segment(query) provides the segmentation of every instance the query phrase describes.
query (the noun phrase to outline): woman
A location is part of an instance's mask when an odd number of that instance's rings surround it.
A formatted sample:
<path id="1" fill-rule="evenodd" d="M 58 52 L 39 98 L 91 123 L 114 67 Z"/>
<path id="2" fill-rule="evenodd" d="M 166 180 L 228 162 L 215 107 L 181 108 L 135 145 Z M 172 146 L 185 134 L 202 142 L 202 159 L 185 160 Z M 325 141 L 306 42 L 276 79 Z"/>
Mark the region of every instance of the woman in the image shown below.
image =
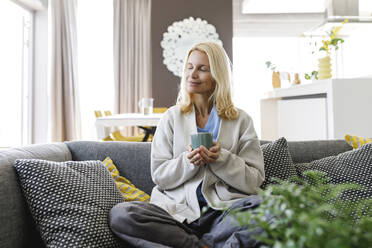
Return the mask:
<path id="1" fill-rule="evenodd" d="M 260 198 L 255 196 L 256 190 L 264 180 L 264 172 L 263 157 L 251 118 L 243 111 L 234 107 L 231 98 L 231 72 L 229 60 L 223 48 L 215 43 L 206 42 L 197 44 L 188 52 L 176 106 L 171 107 L 160 121 L 152 144 L 151 161 L 152 179 L 156 185 L 152 191 L 150 204 L 141 202 L 122 203 L 115 206 L 110 213 L 110 224 L 112 229 L 120 238 L 137 247 L 226 247 L 253 246 L 257 244 L 251 237 L 251 231 L 240 227 L 222 210 L 228 208 L 251 209 L 259 204 Z M 199 132 L 213 132 L 214 144 L 209 150 L 203 146 L 193 151 L 190 145 L 190 135 Z M 201 214 L 202 206 L 207 206 L 206 213 Z"/>

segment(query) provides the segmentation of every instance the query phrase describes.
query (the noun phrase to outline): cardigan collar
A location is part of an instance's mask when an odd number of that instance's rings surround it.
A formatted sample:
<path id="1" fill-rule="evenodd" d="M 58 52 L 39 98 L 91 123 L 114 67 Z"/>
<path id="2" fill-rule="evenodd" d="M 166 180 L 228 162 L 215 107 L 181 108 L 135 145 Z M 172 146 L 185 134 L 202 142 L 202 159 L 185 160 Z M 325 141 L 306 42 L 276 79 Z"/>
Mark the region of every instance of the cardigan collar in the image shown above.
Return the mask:
<path id="1" fill-rule="evenodd" d="M 190 112 L 185 115 L 186 120 L 188 125 L 186 126 L 190 128 L 189 130 L 190 134 L 196 134 L 197 132 L 196 115 L 195 107 L 194 104 L 193 104 Z M 217 143 L 219 140 L 219 139 L 222 127 L 223 127 L 224 120 L 225 119 L 221 118 L 218 135 L 216 141 Z"/>

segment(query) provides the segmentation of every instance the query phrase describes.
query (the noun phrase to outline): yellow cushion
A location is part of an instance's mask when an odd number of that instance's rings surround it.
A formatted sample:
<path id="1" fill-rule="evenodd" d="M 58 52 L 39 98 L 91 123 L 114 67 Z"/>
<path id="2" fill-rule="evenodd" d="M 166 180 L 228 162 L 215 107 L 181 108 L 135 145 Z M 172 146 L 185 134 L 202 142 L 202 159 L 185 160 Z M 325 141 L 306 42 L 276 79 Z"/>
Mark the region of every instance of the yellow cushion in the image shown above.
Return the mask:
<path id="1" fill-rule="evenodd" d="M 139 189 L 134 185 L 127 179 L 126 178 L 119 175 L 119 172 L 110 157 L 108 157 L 102 162 L 107 169 L 108 169 L 111 175 L 115 181 L 116 185 L 120 191 L 125 201 L 142 201 L 149 202 L 150 198 L 150 196 L 141 190 Z"/>
<path id="2" fill-rule="evenodd" d="M 372 142 L 372 140 L 370 138 L 366 138 L 355 136 L 354 136 L 347 134 L 345 137 L 346 142 L 355 149 L 359 148 L 360 147 L 365 144 L 370 143 Z"/>

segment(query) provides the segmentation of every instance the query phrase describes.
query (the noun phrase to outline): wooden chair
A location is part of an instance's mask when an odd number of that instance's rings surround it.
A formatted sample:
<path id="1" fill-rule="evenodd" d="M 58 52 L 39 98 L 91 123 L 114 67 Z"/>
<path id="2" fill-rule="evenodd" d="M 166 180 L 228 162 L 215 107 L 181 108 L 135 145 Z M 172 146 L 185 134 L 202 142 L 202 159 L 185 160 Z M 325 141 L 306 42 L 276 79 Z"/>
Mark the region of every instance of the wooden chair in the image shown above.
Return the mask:
<path id="1" fill-rule="evenodd" d="M 156 130 L 156 127 L 146 126 L 144 127 L 140 126 L 141 129 L 145 130 L 145 134 L 144 141 L 152 141 L 154 135 Z M 168 108 L 164 107 L 156 107 L 158 108 L 153 108 L 153 113 L 162 113 L 166 112 Z"/>
<path id="2" fill-rule="evenodd" d="M 153 113 L 162 113 L 166 112 L 168 108 L 166 107 L 155 107 L 157 108 L 153 108 Z"/>
<path id="3" fill-rule="evenodd" d="M 104 112 L 105 116 L 111 116 L 112 114 L 110 110 L 105 110 Z"/>
<path id="4" fill-rule="evenodd" d="M 95 113 L 95 117 L 98 118 L 103 116 L 101 111 L 99 110 L 95 110 L 94 113 Z"/>
<path id="5" fill-rule="evenodd" d="M 94 113 L 96 118 L 102 117 L 103 116 L 101 111 L 99 110 L 95 110 Z M 109 136 L 108 136 L 104 138 L 103 137 L 102 141 L 113 141 L 113 139 Z"/>

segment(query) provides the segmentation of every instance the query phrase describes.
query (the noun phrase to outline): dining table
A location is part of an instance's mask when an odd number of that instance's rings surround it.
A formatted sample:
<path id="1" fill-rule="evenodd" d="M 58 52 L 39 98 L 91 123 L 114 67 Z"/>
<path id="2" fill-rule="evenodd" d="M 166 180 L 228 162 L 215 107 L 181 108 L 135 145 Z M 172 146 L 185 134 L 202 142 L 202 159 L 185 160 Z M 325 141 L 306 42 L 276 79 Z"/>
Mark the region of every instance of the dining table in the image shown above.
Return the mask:
<path id="1" fill-rule="evenodd" d="M 152 128 L 147 128 L 148 132 L 153 132 L 158 124 L 164 113 L 154 113 L 150 114 L 134 113 L 124 113 L 118 114 L 108 116 L 98 117 L 95 123 L 97 133 L 97 137 L 100 141 L 109 135 L 111 130 L 115 127 L 131 126 L 146 127 L 154 127 Z"/>

